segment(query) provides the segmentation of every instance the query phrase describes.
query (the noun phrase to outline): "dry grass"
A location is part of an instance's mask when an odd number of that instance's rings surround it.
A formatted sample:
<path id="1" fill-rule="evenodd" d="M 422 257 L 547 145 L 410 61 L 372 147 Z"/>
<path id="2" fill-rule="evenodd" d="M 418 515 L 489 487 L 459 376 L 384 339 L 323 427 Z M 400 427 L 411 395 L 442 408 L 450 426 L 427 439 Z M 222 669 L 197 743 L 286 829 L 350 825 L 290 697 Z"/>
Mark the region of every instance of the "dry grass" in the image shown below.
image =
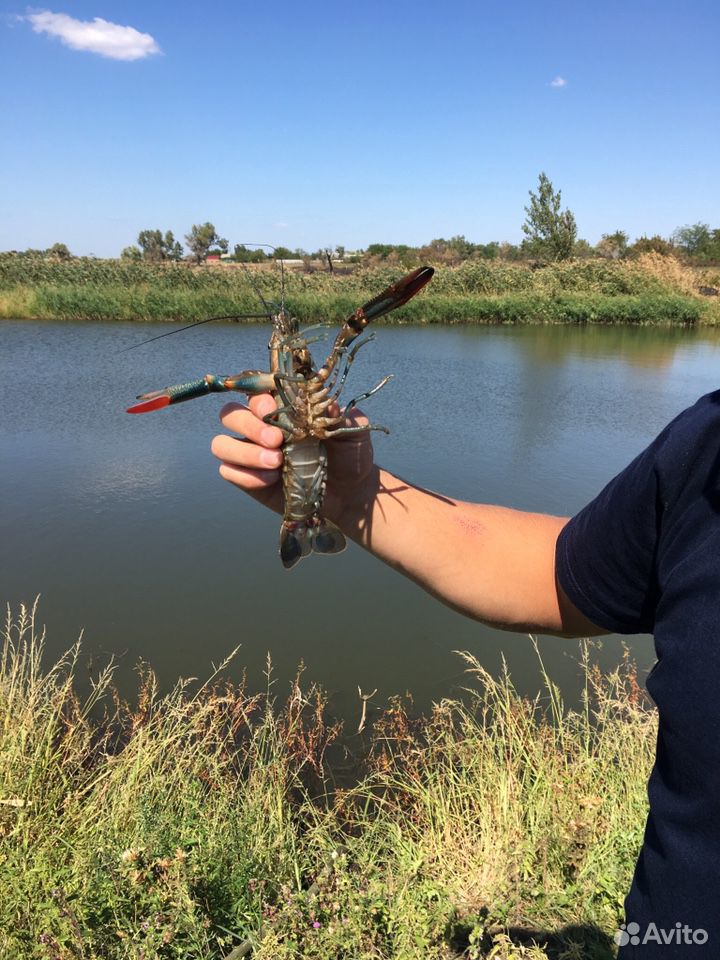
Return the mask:
<path id="1" fill-rule="evenodd" d="M 0 957 L 4 960 L 147 960 L 154 958 L 221 960 L 247 939 L 259 960 L 358 958 L 563 957 L 607 958 L 644 826 L 646 778 L 653 756 L 655 718 L 638 687 L 631 664 L 606 676 L 582 661 L 588 692 L 580 712 L 567 711 L 548 676 L 543 696 L 531 702 L 518 696 L 507 673 L 495 679 L 466 653 L 470 687 L 465 701 L 442 701 L 427 718 L 411 717 L 400 702 L 391 702 L 375 724 L 365 758 L 365 772 L 353 788 L 335 791 L 326 749 L 341 732 L 325 718 L 325 700 L 318 688 L 303 689 L 298 676 L 283 704 L 214 676 L 199 688 L 182 681 L 162 695 L 150 669 L 142 669 L 136 704 L 123 702 L 113 689 L 111 667 L 99 675 L 86 698 L 76 694 L 77 647 L 47 669 L 42 664 L 43 639 L 31 609 L 7 620 L 0 663 Z"/>

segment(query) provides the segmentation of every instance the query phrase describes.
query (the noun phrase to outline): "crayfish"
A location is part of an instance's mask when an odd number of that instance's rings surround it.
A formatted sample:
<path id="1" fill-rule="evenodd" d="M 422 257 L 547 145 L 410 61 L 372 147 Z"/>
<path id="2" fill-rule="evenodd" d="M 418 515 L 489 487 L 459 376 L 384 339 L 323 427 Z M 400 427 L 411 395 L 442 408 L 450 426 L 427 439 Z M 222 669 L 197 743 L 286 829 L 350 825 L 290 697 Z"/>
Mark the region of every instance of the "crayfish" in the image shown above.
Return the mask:
<path id="1" fill-rule="evenodd" d="M 405 304 L 428 283 L 434 272 L 433 268 L 421 267 L 405 276 L 359 308 L 347 318 L 336 337 L 330 354 L 319 369 L 315 366 L 308 346 L 319 337 L 308 336 L 326 323 L 300 331 L 298 320 L 281 306 L 272 316 L 273 330 L 269 343 L 270 371 L 247 370 L 233 376 L 207 375 L 191 382 L 140 395 L 139 402 L 128 409 L 128 413 L 145 413 L 214 392 L 236 391 L 251 395 L 268 392 L 274 395 L 278 407 L 263 419 L 282 430 L 284 511 L 280 535 L 280 554 L 283 565 L 288 569 L 310 553 L 331 554 L 341 552 L 347 546 L 343 533 L 321 514 L 327 478 L 327 453 L 324 441 L 348 434 L 371 430 L 388 432 L 386 428 L 374 425 L 347 426 L 344 421 L 347 411 L 382 388 L 391 377 L 386 377 L 372 389 L 354 398 L 342 407 L 338 415 L 329 415 L 329 408 L 338 400 L 350 367 L 358 351 L 373 335 L 357 340 L 371 321 Z"/>

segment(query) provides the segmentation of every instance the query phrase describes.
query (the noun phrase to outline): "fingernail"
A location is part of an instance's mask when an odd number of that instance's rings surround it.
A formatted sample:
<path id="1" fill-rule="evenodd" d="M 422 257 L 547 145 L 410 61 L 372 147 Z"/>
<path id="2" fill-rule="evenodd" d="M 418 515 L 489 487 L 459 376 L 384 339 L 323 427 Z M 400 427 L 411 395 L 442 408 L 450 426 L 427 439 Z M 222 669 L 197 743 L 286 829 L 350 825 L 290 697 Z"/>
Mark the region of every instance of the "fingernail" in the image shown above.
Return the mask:
<path id="1" fill-rule="evenodd" d="M 261 442 L 268 444 L 274 444 L 276 439 L 276 434 L 275 432 L 276 428 L 270 427 L 265 427 L 261 434 Z"/>
<path id="2" fill-rule="evenodd" d="M 281 455 L 279 451 L 269 450 L 261 451 L 260 460 L 263 465 L 268 467 L 275 468 L 279 466 L 281 459 Z"/>

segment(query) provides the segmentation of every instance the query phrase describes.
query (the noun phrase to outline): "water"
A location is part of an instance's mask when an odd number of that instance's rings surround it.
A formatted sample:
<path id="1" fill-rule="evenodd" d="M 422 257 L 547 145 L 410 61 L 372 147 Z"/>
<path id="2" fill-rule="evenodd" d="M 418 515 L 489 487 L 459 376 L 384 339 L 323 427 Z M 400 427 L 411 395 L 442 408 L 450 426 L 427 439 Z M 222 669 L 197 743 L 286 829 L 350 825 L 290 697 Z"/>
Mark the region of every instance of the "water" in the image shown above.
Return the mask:
<path id="1" fill-rule="evenodd" d="M 519 689 L 531 694 L 539 688 L 539 668 L 528 638 L 483 627 L 443 606 L 352 544 L 341 557 L 309 559 L 287 574 L 277 558 L 278 519 L 220 479 L 209 447 L 225 397 L 210 397 L 142 417 L 128 417 L 124 411 L 136 394 L 211 372 L 228 373 L 265 365 L 268 326 L 210 325 L 125 354 L 118 350 L 168 329 L 167 325 L 2 321 L 0 333 L 0 598 L 13 605 L 41 594 L 40 617 L 47 625 L 50 657 L 69 647 L 83 630 L 83 649 L 91 670 L 115 656 L 121 688 L 132 691 L 137 660 L 150 661 L 165 685 L 180 675 L 204 678 L 237 644 L 241 648 L 229 672 L 236 677 L 245 669 L 252 688 L 264 687 L 267 654 L 271 654 L 276 693 L 283 695 L 300 659 L 309 678 L 323 682 L 350 727 L 359 718 L 358 684 L 365 693 L 377 688 L 376 701 L 410 690 L 419 706 L 455 693 L 469 681 L 455 650 L 469 650 L 493 673 L 506 658 Z M 559 514 L 573 514 L 684 408 L 717 385 L 720 339 L 711 332 L 616 328 L 377 327 L 377 342 L 363 349 L 351 372 L 347 398 L 394 372 L 395 380 L 364 406 L 373 419 L 392 428 L 391 437 L 376 436 L 377 461 L 411 481 L 455 497 Z M 540 644 L 547 668 L 572 700 L 577 693 L 578 642 L 544 637 Z M 638 636 L 627 641 L 645 673 L 653 663 L 652 639 Z M 594 656 L 606 668 L 622 657 L 622 640 L 610 636 Z"/>

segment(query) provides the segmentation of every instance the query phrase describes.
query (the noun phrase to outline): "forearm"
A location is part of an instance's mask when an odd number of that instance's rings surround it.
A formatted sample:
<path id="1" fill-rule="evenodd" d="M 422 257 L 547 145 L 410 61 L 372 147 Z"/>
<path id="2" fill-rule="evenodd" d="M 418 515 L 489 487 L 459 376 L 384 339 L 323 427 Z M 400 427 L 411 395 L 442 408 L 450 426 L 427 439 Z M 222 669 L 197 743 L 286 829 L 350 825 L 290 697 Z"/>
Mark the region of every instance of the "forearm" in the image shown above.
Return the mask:
<path id="1" fill-rule="evenodd" d="M 448 604 L 467 616 L 507 629 L 561 633 L 567 631 L 555 582 L 555 542 L 567 519 L 487 505 L 462 502 L 418 488 L 376 467 L 363 487 L 363 495 L 331 511 L 347 536 Z"/>
<path id="2" fill-rule="evenodd" d="M 564 594 L 555 579 L 555 548 L 558 534 L 567 521 L 561 518 L 472 503 L 465 503 L 416 487 L 373 465 L 372 448 L 365 433 L 349 435 L 328 445 L 329 480 L 323 511 L 349 537 L 444 602 L 466 615 L 507 629 L 539 631 L 574 636 L 596 635 L 607 632 L 588 621 Z M 251 398 L 248 409 L 229 403 L 220 414 L 224 426 L 246 439 L 220 435 L 213 439 L 213 452 L 221 461 L 220 474 L 272 509 L 282 511 L 280 475 L 282 432 L 265 424 L 261 418 L 275 410 L 275 402 L 269 394 Z M 356 426 L 368 422 L 357 410 L 349 422 Z"/>

